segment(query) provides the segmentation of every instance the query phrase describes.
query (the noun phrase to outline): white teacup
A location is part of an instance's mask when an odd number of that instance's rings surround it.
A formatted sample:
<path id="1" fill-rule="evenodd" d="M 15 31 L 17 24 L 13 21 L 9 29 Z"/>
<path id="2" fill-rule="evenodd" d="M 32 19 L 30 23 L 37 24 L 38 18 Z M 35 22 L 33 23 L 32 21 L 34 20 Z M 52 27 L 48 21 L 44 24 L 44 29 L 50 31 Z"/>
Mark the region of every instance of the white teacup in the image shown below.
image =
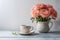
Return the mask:
<path id="1" fill-rule="evenodd" d="M 24 25 L 21 25 L 20 28 L 20 33 L 29 33 L 33 32 L 33 27 Z"/>

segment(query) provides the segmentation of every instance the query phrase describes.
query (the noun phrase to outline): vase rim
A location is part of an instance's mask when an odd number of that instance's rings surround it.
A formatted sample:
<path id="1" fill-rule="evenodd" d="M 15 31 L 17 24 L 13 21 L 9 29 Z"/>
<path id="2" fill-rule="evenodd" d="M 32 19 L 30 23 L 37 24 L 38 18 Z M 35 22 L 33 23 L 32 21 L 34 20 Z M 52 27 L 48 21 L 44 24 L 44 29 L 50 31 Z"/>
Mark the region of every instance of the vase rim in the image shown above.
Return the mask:
<path id="1" fill-rule="evenodd" d="M 48 23 L 49 21 L 45 22 L 37 22 L 40 23 Z"/>

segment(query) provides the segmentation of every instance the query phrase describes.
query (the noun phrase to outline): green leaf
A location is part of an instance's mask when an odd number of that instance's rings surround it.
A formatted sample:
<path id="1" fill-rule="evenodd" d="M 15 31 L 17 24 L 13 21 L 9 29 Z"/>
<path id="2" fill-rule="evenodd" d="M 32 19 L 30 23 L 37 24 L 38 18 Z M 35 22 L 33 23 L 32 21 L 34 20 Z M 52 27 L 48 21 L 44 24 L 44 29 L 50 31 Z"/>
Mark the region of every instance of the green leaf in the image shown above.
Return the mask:
<path id="1" fill-rule="evenodd" d="M 32 17 L 31 19 L 33 24 L 34 21 L 36 19 Z"/>
<path id="2" fill-rule="evenodd" d="M 41 21 L 42 22 L 46 22 L 52 19 L 48 17 L 44 18 L 40 16 L 39 16 L 37 17 L 36 18 L 36 19 L 32 17 L 31 19 L 33 23 L 35 20 L 37 24 L 39 22 Z"/>

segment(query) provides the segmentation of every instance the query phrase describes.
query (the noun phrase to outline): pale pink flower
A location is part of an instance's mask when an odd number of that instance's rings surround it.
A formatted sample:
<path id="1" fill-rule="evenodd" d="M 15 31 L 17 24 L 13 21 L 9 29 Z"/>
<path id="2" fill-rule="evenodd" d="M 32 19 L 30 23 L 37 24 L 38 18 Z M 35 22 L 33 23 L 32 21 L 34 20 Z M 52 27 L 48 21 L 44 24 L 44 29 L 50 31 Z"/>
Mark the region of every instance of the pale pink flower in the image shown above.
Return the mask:
<path id="1" fill-rule="evenodd" d="M 50 15 L 54 18 L 57 18 L 57 11 L 56 13 L 55 9 L 51 8 L 49 8 Z"/>
<path id="2" fill-rule="evenodd" d="M 31 12 L 31 16 L 34 18 L 38 17 L 39 15 L 39 11 L 37 10 L 32 10 Z"/>
<path id="3" fill-rule="evenodd" d="M 45 4 L 41 4 L 37 3 L 39 4 L 34 5 L 32 9 L 35 10 L 39 10 L 47 7 L 46 6 Z"/>
<path id="4" fill-rule="evenodd" d="M 40 11 L 40 15 L 44 18 L 48 17 L 50 14 L 48 10 L 46 9 L 41 9 Z"/>

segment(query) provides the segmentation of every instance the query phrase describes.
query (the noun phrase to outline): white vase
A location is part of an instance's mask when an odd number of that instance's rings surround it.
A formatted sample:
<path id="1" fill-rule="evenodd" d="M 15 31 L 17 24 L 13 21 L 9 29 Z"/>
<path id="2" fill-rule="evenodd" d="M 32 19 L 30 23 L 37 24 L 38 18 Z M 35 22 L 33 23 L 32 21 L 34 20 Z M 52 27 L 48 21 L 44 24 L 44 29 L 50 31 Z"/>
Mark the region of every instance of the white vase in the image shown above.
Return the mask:
<path id="1" fill-rule="evenodd" d="M 49 32 L 49 31 L 53 24 L 53 22 L 38 22 L 37 25 L 36 30 L 39 32 Z M 49 26 L 49 24 L 50 24 L 50 25 Z"/>

